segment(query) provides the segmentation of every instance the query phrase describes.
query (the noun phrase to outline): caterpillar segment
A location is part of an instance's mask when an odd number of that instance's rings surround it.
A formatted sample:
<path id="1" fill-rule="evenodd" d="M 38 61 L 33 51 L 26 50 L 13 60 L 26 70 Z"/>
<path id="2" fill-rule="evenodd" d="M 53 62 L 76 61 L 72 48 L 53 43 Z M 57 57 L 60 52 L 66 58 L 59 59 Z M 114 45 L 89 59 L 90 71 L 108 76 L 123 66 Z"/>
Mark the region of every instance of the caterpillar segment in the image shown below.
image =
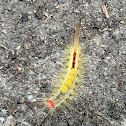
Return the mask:
<path id="1" fill-rule="evenodd" d="M 69 98 L 69 96 L 72 92 L 75 85 L 75 79 L 77 75 L 78 61 L 80 52 L 78 44 L 79 42 L 79 34 L 81 23 L 81 19 L 80 19 L 77 25 L 77 26 L 74 39 L 74 44 L 73 46 L 70 50 L 70 54 L 69 61 L 68 70 L 66 74 L 65 78 L 62 84 L 61 85 L 60 89 L 50 98 L 47 100 L 46 105 L 49 109 L 50 110 L 47 115 L 44 119 L 43 122 L 45 121 L 53 110 L 59 106 L 68 98 Z"/>

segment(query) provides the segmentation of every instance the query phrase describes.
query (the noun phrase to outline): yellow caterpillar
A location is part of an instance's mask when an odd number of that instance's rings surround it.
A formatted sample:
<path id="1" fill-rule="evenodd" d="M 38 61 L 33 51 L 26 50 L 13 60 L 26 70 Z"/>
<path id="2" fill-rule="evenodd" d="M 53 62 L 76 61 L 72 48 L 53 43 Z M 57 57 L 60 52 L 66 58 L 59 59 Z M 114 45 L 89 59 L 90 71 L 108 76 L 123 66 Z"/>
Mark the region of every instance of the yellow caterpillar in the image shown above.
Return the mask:
<path id="1" fill-rule="evenodd" d="M 63 103 L 64 103 L 67 98 L 70 98 L 68 97 L 72 94 L 73 90 L 74 86 L 75 88 L 75 81 L 77 77 L 78 69 L 79 65 L 80 65 L 78 61 L 79 60 L 80 52 L 80 48 L 78 44 L 79 44 L 79 34 L 81 23 L 81 19 L 80 19 L 77 25 L 76 31 L 75 34 L 74 43 L 73 47 L 71 47 L 69 51 L 70 55 L 69 58 L 68 69 L 65 77 L 64 80 L 60 81 L 62 82 L 60 85 L 60 89 L 57 90 L 55 94 L 54 94 L 47 100 L 46 100 L 45 104 L 47 108 L 49 108 L 50 111 L 49 111 L 47 115 L 44 119 L 43 122 L 46 120 L 52 111 Z M 42 101 L 37 101 L 40 102 Z M 35 103 L 37 103 L 36 101 Z"/>
<path id="2" fill-rule="evenodd" d="M 79 32 L 81 24 L 81 19 L 80 19 L 78 24 L 77 25 L 76 31 L 75 33 L 74 44 L 72 48 L 70 50 L 70 54 L 69 61 L 68 70 L 64 79 L 63 83 L 62 83 L 60 88 L 52 97 L 47 100 L 46 104 L 47 106 L 50 110 L 50 111 L 47 116 L 44 120 L 45 122 L 45 120 L 51 112 L 52 111 L 57 107 L 61 105 L 69 96 L 72 92 L 75 85 L 75 79 L 77 75 L 78 65 L 78 61 L 80 52 L 78 44 L 79 42 Z"/>
<path id="3" fill-rule="evenodd" d="M 81 23 L 81 18 L 79 22 L 77 25 L 77 27 L 74 40 L 74 44 L 73 48 L 71 48 L 70 52 L 71 56 L 70 54 L 70 59 L 68 67 L 68 73 L 67 71 L 66 76 L 62 85 L 61 86 L 61 87 L 54 96 L 53 96 L 48 100 L 46 104 L 47 104 L 47 108 L 48 106 L 51 110 L 52 109 L 57 107 L 64 102 L 64 100 L 68 98 L 72 91 L 75 83 L 74 79 L 75 80 L 77 73 L 76 75 L 77 71 L 78 65 L 79 52 L 80 54 L 78 46 L 79 40 L 79 31 Z"/>

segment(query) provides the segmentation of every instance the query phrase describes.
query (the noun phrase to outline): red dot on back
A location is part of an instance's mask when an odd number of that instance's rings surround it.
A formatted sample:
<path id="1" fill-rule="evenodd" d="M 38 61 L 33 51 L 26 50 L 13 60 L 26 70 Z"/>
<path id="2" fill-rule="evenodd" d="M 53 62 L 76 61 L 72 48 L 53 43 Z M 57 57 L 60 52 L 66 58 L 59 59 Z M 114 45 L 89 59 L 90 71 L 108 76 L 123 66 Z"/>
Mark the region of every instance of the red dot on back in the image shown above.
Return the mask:
<path id="1" fill-rule="evenodd" d="M 72 68 L 75 68 L 75 62 L 76 56 L 76 52 L 74 52 L 73 57 Z"/>

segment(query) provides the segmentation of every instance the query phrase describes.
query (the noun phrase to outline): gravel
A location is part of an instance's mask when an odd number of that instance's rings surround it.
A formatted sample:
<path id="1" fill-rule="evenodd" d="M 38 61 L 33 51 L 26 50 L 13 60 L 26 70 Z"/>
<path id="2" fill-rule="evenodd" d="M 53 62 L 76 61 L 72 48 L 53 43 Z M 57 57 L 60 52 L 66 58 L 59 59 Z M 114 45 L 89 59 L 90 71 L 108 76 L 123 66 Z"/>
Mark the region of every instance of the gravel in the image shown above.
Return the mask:
<path id="1" fill-rule="evenodd" d="M 106 1 L 102 0 L 57 0 L 10 0 L 12 1 L 2 0 L 0 3 L 0 78 L 0 126 L 10 126 L 14 125 L 21 126 L 34 126 L 41 125 L 44 118 L 47 113 L 43 103 L 36 105 L 30 105 L 25 101 L 33 101 L 47 98 L 53 89 L 59 71 L 64 65 L 62 59 L 65 48 L 73 43 L 75 28 L 78 21 L 81 17 L 82 21 L 80 36 L 80 44 L 83 48 L 82 53 L 84 56 L 85 64 L 83 64 L 84 68 L 84 73 L 81 82 L 77 85 L 81 85 L 75 95 L 71 96 L 67 103 L 58 109 L 47 119 L 43 125 L 48 126 L 122 126 L 126 126 L 126 1 L 110 0 Z M 110 18 L 106 18 L 106 15 L 102 10 L 102 5 L 105 5 Z"/>

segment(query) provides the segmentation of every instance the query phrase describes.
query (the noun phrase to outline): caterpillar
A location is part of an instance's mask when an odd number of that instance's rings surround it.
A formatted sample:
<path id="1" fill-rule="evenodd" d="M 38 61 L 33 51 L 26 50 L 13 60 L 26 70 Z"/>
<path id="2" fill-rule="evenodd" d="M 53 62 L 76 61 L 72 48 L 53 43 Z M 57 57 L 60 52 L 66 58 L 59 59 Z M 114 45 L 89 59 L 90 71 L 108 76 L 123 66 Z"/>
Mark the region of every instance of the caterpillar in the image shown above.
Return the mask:
<path id="1" fill-rule="evenodd" d="M 69 97 L 72 92 L 75 85 L 75 79 L 77 75 L 78 66 L 79 64 L 78 65 L 79 53 L 80 53 L 79 50 L 79 34 L 81 23 L 81 19 L 80 19 L 77 25 L 77 26 L 74 39 L 74 44 L 72 48 L 70 50 L 70 56 L 69 61 L 68 70 L 64 79 L 63 84 L 61 84 L 61 86 L 59 90 L 50 98 L 47 100 L 46 105 L 50 110 L 47 116 L 43 121 L 43 123 L 51 112 L 52 111 L 56 109 L 54 108 L 56 108 L 62 104 L 65 100 L 69 98 Z"/>
<path id="2" fill-rule="evenodd" d="M 49 98 L 45 101 L 45 105 L 49 110 L 48 114 L 46 116 L 43 120 L 42 123 L 46 122 L 45 121 L 51 113 L 52 112 L 63 103 L 65 102 L 65 100 L 69 98 L 69 97 L 72 93 L 75 86 L 75 79 L 76 81 L 78 70 L 79 64 L 78 60 L 79 61 L 80 52 L 79 39 L 79 34 L 81 23 L 81 19 L 80 19 L 77 25 L 75 33 L 74 42 L 73 46 L 70 48 L 69 53 L 70 53 L 69 57 L 69 61 L 67 71 L 64 79 L 60 85 L 60 88 Z M 40 101 L 39 101 L 37 102 L 42 102 Z"/>

